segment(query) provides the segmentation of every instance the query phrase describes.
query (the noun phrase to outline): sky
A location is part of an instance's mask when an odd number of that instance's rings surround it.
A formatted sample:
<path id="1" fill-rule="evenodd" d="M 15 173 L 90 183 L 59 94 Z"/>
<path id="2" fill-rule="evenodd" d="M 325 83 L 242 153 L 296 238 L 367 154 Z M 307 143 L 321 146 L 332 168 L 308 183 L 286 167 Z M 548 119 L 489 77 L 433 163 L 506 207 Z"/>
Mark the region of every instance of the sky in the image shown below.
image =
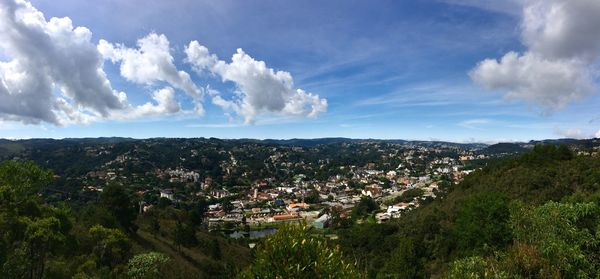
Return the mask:
<path id="1" fill-rule="evenodd" d="M 464 142 L 526 141 L 534 139 L 600 137 L 600 31 L 600 0 L 460 0 L 378 1 L 338 0 L 330 1 L 252 0 L 244 1 L 172 0 L 107 0 L 89 1 L 67 0 L 0 0 L 0 137 L 14 139 L 118 136 L 139 138 L 162 137 L 274 138 L 282 139 L 332 137 L 433 140 Z"/>

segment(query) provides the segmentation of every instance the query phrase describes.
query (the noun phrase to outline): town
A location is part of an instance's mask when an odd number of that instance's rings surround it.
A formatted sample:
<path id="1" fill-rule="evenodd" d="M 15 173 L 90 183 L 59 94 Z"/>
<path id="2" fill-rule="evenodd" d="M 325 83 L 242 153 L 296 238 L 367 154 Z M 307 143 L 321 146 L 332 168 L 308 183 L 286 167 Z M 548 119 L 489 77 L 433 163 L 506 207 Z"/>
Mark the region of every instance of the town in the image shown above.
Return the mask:
<path id="1" fill-rule="evenodd" d="M 481 146 L 439 143 L 389 142 L 372 140 L 304 145 L 273 144 L 256 141 L 204 139 L 146 139 L 72 144 L 50 152 L 43 150 L 53 145 L 39 145 L 13 159 L 30 158 L 46 164 L 52 164 L 54 153 L 75 157 L 71 164 L 55 167 L 57 187 L 63 190 L 47 191 L 48 199 L 65 199 L 64 192 L 69 192 L 68 199 L 85 202 L 96 197 L 109 183 L 123 185 L 137 197 L 141 215 L 152 207 L 169 205 L 181 207 L 202 201 L 205 224 L 210 230 L 241 228 L 250 230 L 284 222 L 304 220 L 318 228 L 328 227 L 350 217 L 358 204 L 368 204 L 368 214 L 353 216 L 361 222 L 386 222 L 441 196 L 466 175 L 484 164 L 491 156 L 480 152 Z"/>

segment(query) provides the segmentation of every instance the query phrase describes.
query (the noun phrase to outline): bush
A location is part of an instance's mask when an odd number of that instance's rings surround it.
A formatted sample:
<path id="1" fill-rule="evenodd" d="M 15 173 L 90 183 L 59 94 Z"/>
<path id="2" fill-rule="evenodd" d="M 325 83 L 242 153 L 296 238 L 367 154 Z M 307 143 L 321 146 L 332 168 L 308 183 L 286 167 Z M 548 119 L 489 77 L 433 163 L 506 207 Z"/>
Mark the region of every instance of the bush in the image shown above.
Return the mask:
<path id="1" fill-rule="evenodd" d="M 359 278 L 364 277 L 356 269 L 355 265 L 345 261 L 338 247 L 330 247 L 325 239 L 311 234 L 311 227 L 305 224 L 298 225 L 285 225 L 281 227 L 277 233 L 265 239 L 263 243 L 258 246 L 254 263 L 238 276 L 240 278 Z"/>
<path id="2" fill-rule="evenodd" d="M 160 278 L 162 269 L 166 264 L 169 260 L 169 257 L 163 254 L 155 252 L 151 252 L 143 254 L 139 254 L 130 259 L 128 263 L 128 270 L 127 274 L 129 278 L 136 279 L 149 279 Z"/>

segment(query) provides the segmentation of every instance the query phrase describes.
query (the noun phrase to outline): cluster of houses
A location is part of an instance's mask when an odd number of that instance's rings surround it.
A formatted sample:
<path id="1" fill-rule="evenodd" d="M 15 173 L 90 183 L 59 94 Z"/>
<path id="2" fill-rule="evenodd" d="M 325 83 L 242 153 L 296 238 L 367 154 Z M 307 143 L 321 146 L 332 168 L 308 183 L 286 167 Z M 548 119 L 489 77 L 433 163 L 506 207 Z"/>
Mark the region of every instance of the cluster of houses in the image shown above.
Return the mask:
<path id="1" fill-rule="evenodd" d="M 293 160 L 286 156 L 286 152 L 303 152 L 303 148 L 295 147 L 290 149 L 272 148 L 272 153 L 265 162 L 265 166 L 290 171 L 293 167 L 295 174 L 293 181 L 279 181 L 272 177 L 265 177 L 257 180 L 250 186 L 224 187 L 215 183 L 210 176 L 203 177 L 200 172 L 183 168 L 156 169 L 147 173 L 165 181 L 182 185 L 195 185 L 190 188 L 160 187 L 159 198 L 163 198 L 176 202 L 184 202 L 192 196 L 201 196 L 218 203 L 211 205 L 205 216 L 209 227 L 218 227 L 227 224 L 261 225 L 267 223 L 296 221 L 303 219 L 314 223 L 316 227 L 326 227 L 331 217 L 329 213 L 332 207 L 344 212 L 340 216 L 346 216 L 363 197 L 373 198 L 381 207 L 374 215 L 378 222 L 385 222 L 391 219 L 398 218 L 405 212 L 417 208 L 426 198 L 435 198 L 440 189 L 441 183 L 458 183 L 470 170 L 463 169 L 465 161 L 486 158 L 467 151 L 459 151 L 455 157 L 449 157 L 447 148 L 415 146 L 410 148 L 385 149 L 377 145 L 371 145 L 381 154 L 381 159 L 375 162 L 369 162 L 362 166 L 348 165 L 339 166 L 339 174 L 330 176 L 325 180 L 319 180 L 308 174 L 324 167 L 330 163 L 330 159 L 318 160 L 317 165 L 309 164 L 302 160 Z M 124 162 L 135 159 L 128 152 L 118 156 L 112 161 L 105 164 L 106 168 L 88 172 L 87 178 L 110 180 L 125 178 L 122 168 L 116 168 L 110 164 Z M 223 175 L 230 176 L 241 164 L 234 151 L 221 151 L 230 158 L 219 163 L 223 171 Z M 392 204 L 385 202 L 400 196 L 406 191 L 415 188 L 421 189 L 422 195 L 413 199 Z M 101 191 L 102 187 L 89 184 L 84 190 L 91 191 Z M 191 149 L 191 159 L 199 156 L 199 150 Z M 222 200 L 227 200 L 232 206 L 223 207 Z M 93 152 L 105 152 L 105 150 L 93 150 Z M 248 173 L 242 173 L 241 177 L 246 177 Z"/>

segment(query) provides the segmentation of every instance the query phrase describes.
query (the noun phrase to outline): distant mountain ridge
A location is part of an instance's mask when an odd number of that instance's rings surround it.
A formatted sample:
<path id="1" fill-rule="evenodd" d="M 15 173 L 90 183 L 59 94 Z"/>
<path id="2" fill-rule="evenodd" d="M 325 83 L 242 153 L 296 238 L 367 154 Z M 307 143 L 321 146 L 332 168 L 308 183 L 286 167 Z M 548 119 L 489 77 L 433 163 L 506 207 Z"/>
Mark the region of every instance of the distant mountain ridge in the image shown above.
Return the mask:
<path id="1" fill-rule="evenodd" d="M 596 147 L 600 147 L 600 139 L 596 138 L 592 139 L 582 139 L 565 138 L 561 139 L 554 139 L 536 140 L 532 140 L 528 142 L 521 142 L 499 143 L 493 144 L 486 147 L 482 152 L 488 154 L 513 153 L 521 153 L 531 149 L 536 145 L 541 144 L 562 145 L 566 145 L 576 150 L 580 150 L 592 148 Z"/>
<path id="2" fill-rule="evenodd" d="M 160 138 L 138 139 L 123 137 L 99 137 L 97 138 L 68 138 L 60 139 L 42 138 L 11 140 L 12 139 L 0 139 L 0 156 L 14 154 L 28 147 L 55 145 L 103 144 L 110 144 L 151 140 L 208 140 L 236 142 L 249 142 L 274 145 L 280 145 L 304 147 L 313 147 L 321 145 L 352 143 L 381 143 L 398 144 L 408 146 L 437 147 L 450 147 L 471 150 L 486 154 L 519 153 L 525 152 L 538 144 L 568 145 L 575 149 L 586 149 L 600 146 L 600 139 L 574 139 L 570 138 L 556 139 L 534 140 L 527 142 L 503 142 L 494 144 L 478 143 L 461 143 L 441 141 L 408 140 L 394 139 L 359 139 L 339 137 L 322 138 L 304 139 L 300 138 L 284 139 L 246 139 L 248 138 L 234 139 L 202 138 Z"/>

